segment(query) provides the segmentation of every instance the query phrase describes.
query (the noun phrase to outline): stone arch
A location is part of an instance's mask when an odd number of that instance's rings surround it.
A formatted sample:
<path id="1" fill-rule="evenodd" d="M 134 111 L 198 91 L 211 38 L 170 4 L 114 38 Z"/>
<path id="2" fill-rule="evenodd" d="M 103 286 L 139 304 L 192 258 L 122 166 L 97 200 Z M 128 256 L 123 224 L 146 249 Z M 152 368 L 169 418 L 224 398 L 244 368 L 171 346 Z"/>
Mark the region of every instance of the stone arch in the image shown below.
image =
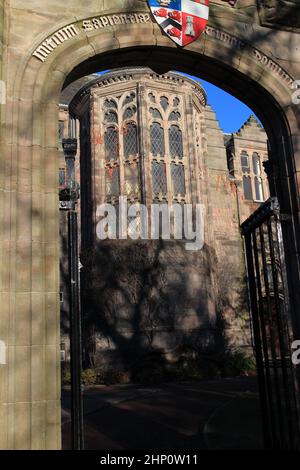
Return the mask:
<path id="1" fill-rule="evenodd" d="M 249 44 L 241 48 L 237 46 L 239 40 L 225 31 L 217 37 L 212 30 L 184 49 L 179 49 L 162 33 L 157 25 L 150 21 L 142 24 L 111 26 L 78 36 L 62 44 L 43 62 L 32 56 L 33 48 L 21 64 L 10 94 L 10 133 L 9 142 L 13 144 L 10 151 L 14 153 L 15 168 L 11 183 L 16 192 L 10 208 L 16 207 L 11 232 L 13 241 L 11 250 L 16 254 L 10 288 L 20 292 L 18 308 L 12 301 L 10 315 L 15 320 L 22 310 L 22 323 L 32 325 L 29 333 L 23 331 L 23 338 L 16 336 L 16 344 L 20 345 L 17 354 L 11 361 L 10 385 L 16 391 L 6 399 L 7 403 L 16 403 L 9 410 L 16 424 L 11 427 L 4 448 L 60 448 L 60 406 L 59 349 L 58 253 L 57 124 L 58 103 L 61 89 L 76 78 L 95 71 L 127 65 L 149 65 L 156 73 L 165 72 L 173 68 L 199 76 L 216 84 L 251 106 L 262 121 L 269 136 L 273 162 L 278 171 L 277 183 L 270 188 L 273 193 L 277 192 L 284 212 L 293 216 L 284 235 L 290 244 L 289 255 L 291 288 L 297 286 L 299 279 L 297 239 L 300 240 L 297 213 L 298 194 L 296 169 L 300 168 L 299 110 L 291 101 L 291 83 L 258 59 L 260 52 L 255 53 Z M 22 427 L 18 430 L 18 416 L 22 413 L 21 402 L 27 405 Z M 25 267 L 18 272 L 17 261 L 26 259 Z M 17 384 L 24 379 L 27 385 L 19 393 Z M 300 299 L 296 298 L 293 302 L 294 311 L 299 310 Z M 30 432 L 31 423 L 36 418 L 38 425 Z M 26 366 L 21 355 L 26 353 Z M 54 32 L 49 31 L 40 42 Z"/>

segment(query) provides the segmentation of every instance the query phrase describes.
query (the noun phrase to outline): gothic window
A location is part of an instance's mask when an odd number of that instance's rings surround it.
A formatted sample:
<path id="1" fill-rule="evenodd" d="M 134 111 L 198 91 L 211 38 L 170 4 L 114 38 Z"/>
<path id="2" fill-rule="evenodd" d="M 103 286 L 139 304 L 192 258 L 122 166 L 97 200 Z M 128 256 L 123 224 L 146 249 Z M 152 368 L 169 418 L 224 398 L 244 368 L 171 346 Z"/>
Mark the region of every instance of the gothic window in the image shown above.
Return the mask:
<path id="1" fill-rule="evenodd" d="M 135 123 L 134 122 L 130 122 L 125 124 L 123 130 L 124 156 L 127 157 L 131 155 L 136 155 L 137 153 L 137 128 Z"/>
<path id="2" fill-rule="evenodd" d="M 185 183 L 184 166 L 182 165 L 177 165 L 173 163 L 171 164 L 171 168 L 172 188 L 173 194 L 185 194 Z"/>
<path id="3" fill-rule="evenodd" d="M 154 94 L 151 92 L 152 93 L 148 93 L 150 94 L 148 95 L 150 100 L 152 103 L 156 103 L 156 99 Z"/>
<path id="4" fill-rule="evenodd" d="M 166 174 L 166 170 L 165 165 L 166 164 L 153 161 L 152 164 L 152 183 L 153 193 L 159 193 L 166 194 L 167 190 Z"/>
<path id="5" fill-rule="evenodd" d="M 130 119 L 135 115 L 136 111 L 136 107 L 135 106 L 131 106 L 129 107 L 124 111 L 123 115 L 123 119 L 125 120 Z"/>
<path id="6" fill-rule="evenodd" d="M 117 105 L 115 101 L 111 99 L 106 99 L 104 103 L 105 108 L 111 108 L 117 110 Z"/>
<path id="7" fill-rule="evenodd" d="M 246 151 L 242 151 L 240 156 L 241 162 L 241 167 L 243 178 L 243 182 L 244 196 L 246 200 L 253 200 L 261 202 L 264 198 L 260 157 L 256 151 L 252 155 L 251 159 Z"/>
<path id="8" fill-rule="evenodd" d="M 175 107 L 179 106 L 180 103 L 180 99 L 177 97 L 175 97 L 173 101 L 173 106 Z"/>
<path id="9" fill-rule="evenodd" d="M 133 102 L 135 99 L 135 94 L 136 93 L 132 92 L 131 93 L 127 95 L 125 99 L 123 104 L 126 105 Z"/>
<path id="10" fill-rule="evenodd" d="M 160 155 L 160 156 L 164 156 L 165 151 L 164 134 L 164 130 L 160 124 L 156 122 L 155 122 L 151 125 L 150 129 L 151 149 L 152 154 L 155 156 Z"/>
<path id="11" fill-rule="evenodd" d="M 125 193 L 128 195 L 134 194 L 135 195 L 139 194 L 140 185 L 139 180 L 139 167 L 137 163 L 133 163 L 135 164 L 126 164 L 125 167 Z"/>
<path id="12" fill-rule="evenodd" d="M 160 99 L 160 103 L 164 111 L 166 111 L 169 105 L 169 101 L 167 97 L 163 96 Z"/>
<path id="13" fill-rule="evenodd" d="M 119 168 L 117 167 L 110 167 L 106 168 L 106 194 L 109 196 L 118 196 L 119 194 Z"/>
<path id="14" fill-rule="evenodd" d="M 105 156 L 106 160 L 116 160 L 118 156 L 119 151 L 118 136 L 118 131 L 115 127 L 111 126 L 106 129 L 105 134 L 104 141 L 105 139 Z"/>
<path id="15" fill-rule="evenodd" d="M 255 151 L 252 156 L 252 160 L 254 177 L 255 195 L 255 199 L 258 201 L 263 201 L 264 199 L 262 183 L 261 174 L 261 164 L 260 157 Z"/>
<path id="16" fill-rule="evenodd" d="M 246 151 L 242 151 L 241 154 L 241 165 L 242 173 L 250 173 L 250 170 L 249 157 Z"/>
<path id="17" fill-rule="evenodd" d="M 155 108 L 150 107 L 152 108 L 150 108 L 150 113 L 154 119 L 161 119 L 162 121 L 162 116 L 159 110 Z"/>
<path id="18" fill-rule="evenodd" d="M 108 123 L 118 123 L 118 117 L 116 112 L 110 110 L 105 113 L 105 121 Z"/>
<path id="19" fill-rule="evenodd" d="M 169 116 L 169 121 L 177 121 L 179 120 L 181 116 L 179 112 L 177 111 L 172 111 Z"/>
<path id="20" fill-rule="evenodd" d="M 170 153 L 171 157 L 177 157 L 182 158 L 183 156 L 183 150 L 182 133 L 178 126 L 174 125 L 172 125 L 169 130 L 169 145 Z"/>

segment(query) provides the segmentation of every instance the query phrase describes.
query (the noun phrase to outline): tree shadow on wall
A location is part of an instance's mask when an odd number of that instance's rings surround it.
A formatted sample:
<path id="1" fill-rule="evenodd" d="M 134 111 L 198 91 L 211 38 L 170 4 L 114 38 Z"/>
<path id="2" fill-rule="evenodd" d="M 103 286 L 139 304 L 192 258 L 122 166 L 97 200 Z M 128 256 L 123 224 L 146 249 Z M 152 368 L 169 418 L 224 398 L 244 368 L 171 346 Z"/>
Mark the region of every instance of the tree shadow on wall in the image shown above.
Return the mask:
<path id="1" fill-rule="evenodd" d="M 204 355 L 214 355 L 217 347 L 220 354 L 229 346 L 226 336 L 226 319 L 222 312 L 229 307 L 229 295 L 219 295 L 222 289 L 215 289 L 218 284 L 217 263 L 213 249 L 205 245 L 202 251 L 196 252 L 186 252 L 184 242 L 158 240 L 145 242 L 139 241 L 106 241 L 96 244 L 94 249 L 85 249 L 81 256 L 81 261 L 84 266 L 82 281 L 82 310 L 84 330 L 85 366 L 109 366 L 129 370 L 133 373 L 139 362 L 146 364 L 149 357 L 160 362 L 162 367 L 178 358 L 186 350 L 192 350 Z"/>

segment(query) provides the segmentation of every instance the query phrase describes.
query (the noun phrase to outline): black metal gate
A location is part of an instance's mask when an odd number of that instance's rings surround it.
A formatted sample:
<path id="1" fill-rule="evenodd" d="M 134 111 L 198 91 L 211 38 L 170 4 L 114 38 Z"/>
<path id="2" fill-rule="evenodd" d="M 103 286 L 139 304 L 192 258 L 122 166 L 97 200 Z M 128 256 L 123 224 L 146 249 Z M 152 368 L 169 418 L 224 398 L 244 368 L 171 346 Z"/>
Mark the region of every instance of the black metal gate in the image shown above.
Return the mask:
<path id="1" fill-rule="evenodd" d="M 265 442 L 265 447 L 273 449 L 299 449 L 299 411 L 297 405 L 297 384 L 295 367 L 292 363 L 291 347 L 293 339 L 293 332 L 291 324 L 284 249 L 283 242 L 280 209 L 277 198 L 271 198 L 259 207 L 241 226 L 242 234 L 244 238 L 248 276 L 249 293 L 254 345 L 256 356 Z"/>

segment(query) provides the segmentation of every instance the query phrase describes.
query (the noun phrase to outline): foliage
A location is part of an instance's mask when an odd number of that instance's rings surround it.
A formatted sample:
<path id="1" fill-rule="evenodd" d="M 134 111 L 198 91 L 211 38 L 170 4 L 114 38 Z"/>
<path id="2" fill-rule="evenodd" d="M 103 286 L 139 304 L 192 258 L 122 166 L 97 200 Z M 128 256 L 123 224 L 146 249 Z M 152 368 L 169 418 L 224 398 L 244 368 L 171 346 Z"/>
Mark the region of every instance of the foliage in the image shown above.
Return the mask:
<path id="1" fill-rule="evenodd" d="M 70 385 L 71 383 L 71 372 L 69 367 L 67 367 L 62 370 L 62 376 L 61 381 L 62 379 L 62 385 Z"/>
<path id="2" fill-rule="evenodd" d="M 98 371 L 97 378 L 98 383 L 104 384 L 107 385 L 122 384 L 126 384 L 130 382 L 130 377 L 128 373 L 114 368 L 107 368 L 105 369 L 101 369 Z"/>
<path id="3" fill-rule="evenodd" d="M 91 368 L 83 370 L 82 375 L 82 383 L 85 385 L 93 385 L 97 383 L 97 374 L 95 369 L 92 369 Z"/>
<path id="4" fill-rule="evenodd" d="M 222 375 L 226 377 L 231 377 L 240 376 L 251 375 L 255 374 L 256 370 L 256 364 L 255 360 L 253 356 L 245 355 L 240 349 L 235 351 L 227 351 L 221 359 L 221 365 Z"/>

